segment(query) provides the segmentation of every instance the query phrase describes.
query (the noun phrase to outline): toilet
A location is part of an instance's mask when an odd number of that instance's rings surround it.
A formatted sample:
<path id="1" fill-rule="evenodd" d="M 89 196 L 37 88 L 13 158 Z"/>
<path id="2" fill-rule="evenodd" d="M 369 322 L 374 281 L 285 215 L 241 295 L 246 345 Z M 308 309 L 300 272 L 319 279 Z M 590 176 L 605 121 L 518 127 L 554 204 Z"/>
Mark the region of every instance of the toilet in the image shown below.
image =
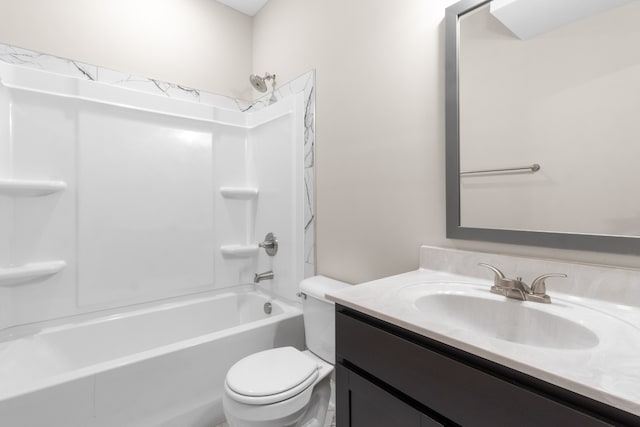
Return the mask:
<path id="1" fill-rule="evenodd" d="M 331 375 L 335 362 L 335 323 L 334 304 L 324 298 L 325 293 L 350 286 L 348 284 L 321 276 L 316 276 L 303 280 L 300 284 L 299 289 L 303 297 L 303 315 L 307 350 L 301 351 L 293 347 L 282 347 L 258 352 L 241 359 L 230 368 L 225 379 L 225 393 L 223 397 L 223 407 L 228 424 L 232 427 L 323 427 L 331 396 Z"/>

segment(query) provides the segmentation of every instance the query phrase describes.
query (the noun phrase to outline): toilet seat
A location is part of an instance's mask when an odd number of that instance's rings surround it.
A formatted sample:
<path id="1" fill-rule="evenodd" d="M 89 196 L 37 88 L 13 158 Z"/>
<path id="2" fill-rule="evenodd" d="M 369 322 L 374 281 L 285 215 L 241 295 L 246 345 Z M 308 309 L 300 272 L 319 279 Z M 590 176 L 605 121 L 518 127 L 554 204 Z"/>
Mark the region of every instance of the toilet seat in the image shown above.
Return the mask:
<path id="1" fill-rule="evenodd" d="M 293 347 L 282 347 L 253 354 L 242 359 L 232 366 L 227 374 L 225 382 L 225 389 L 230 398 L 238 402 L 250 405 L 266 405 L 286 400 L 301 393 L 314 384 L 319 375 L 319 366 L 314 360 Z"/>

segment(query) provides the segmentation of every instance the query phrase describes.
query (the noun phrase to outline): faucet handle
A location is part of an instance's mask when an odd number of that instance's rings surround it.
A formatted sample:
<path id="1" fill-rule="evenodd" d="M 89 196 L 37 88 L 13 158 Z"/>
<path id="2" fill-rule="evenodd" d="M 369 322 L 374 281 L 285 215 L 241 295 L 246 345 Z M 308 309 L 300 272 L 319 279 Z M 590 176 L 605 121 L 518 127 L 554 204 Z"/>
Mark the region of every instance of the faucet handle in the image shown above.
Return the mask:
<path id="1" fill-rule="evenodd" d="M 497 268 L 489 264 L 484 263 L 480 263 L 477 265 L 484 267 L 485 267 L 493 271 L 495 275 L 494 280 L 494 285 L 499 286 L 501 286 L 503 282 L 506 278 L 504 274 Z"/>
<path id="2" fill-rule="evenodd" d="M 531 288 L 531 292 L 535 295 L 546 295 L 546 288 L 545 279 L 552 277 L 562 277 L 566 278 L 568 276 L 565 274 L 557 273 L 548 274 L 542 275 L 536 278 L 532 283 Z"/>
<path id="3" fill-rule="evenodd" d="M 270 256 L 275 256 L 278 251 L 278 241 L 275 235 L 270 232 L 265 237 L 264 242 L 259 243 L 258 246 L 265 249 L 266 253 Z"/>

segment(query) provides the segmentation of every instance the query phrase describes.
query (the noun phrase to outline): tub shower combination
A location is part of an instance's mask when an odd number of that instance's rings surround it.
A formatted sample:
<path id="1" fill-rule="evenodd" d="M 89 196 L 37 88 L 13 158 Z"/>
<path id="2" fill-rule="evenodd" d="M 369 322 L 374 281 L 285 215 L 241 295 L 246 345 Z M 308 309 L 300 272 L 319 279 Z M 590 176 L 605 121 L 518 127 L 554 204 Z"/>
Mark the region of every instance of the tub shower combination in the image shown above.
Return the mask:
<path id="1" fill-rule="evenodd" d="M 233 100 L 26 51 L 0 45 L 0 121 L 0 232 L 9 238 L 0 243 L 0 425 L 129 426 L 210 426 L 224 421 L 222 401 L 225 372 L 239 359 L 258 351 L 281 346 L 305 347 L 302 314 L 296 295 L 297 284 L 313 271 L 312 175 L 313 157 L 313 72 L 276 91 L 278 100 L 246 105 Z M 278 255 L 269 257 L 258 245 L 269 231 L 278 236 Z M 274 271 L 274 278 L 253 285 L 254 273 Z"/>
<path id="2" fill-rule="evenodd" d="M 149 425 L 210 425 L 223 421 L 222 403 L 224 378 L 229 367 L 239 359 L 255 352 L 281 345 L 293 345 L 301 348 L 304 344 L 300 309 L 269 297 L 252 289 L 240 287 L 236 290 L 215 295 L 196 297 L 84 320 L 80 319 L 34 331 L 25 327 L 10 339 L 0 344 L 0 399 L 6 402 L 0 419 L 12 425 L 51 425 L 55 426 L 82 425 Z M 39 410 L 55 403 L 61 405 L 44 418 Z M 268 302 L 274 307 L 271 315 L 264 314 L 263 305 Z"/>

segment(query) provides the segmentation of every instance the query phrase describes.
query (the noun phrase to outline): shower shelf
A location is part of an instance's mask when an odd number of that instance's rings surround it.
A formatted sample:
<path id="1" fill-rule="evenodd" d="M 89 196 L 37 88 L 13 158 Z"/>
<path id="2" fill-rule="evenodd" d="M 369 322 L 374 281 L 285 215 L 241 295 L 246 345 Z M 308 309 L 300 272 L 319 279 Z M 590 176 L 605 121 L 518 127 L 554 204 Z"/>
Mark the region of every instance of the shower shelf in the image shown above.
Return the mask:
<path id="1" fill-rule="evenodd" d="M 50 261 L 46 262 L 31 263 L 15 267 L 6 267 L 0 268 L 0 287 L 13 285 L 19 283 L 41 278 L 55 274 L 63 270 L 66 266 L 66 261 Z"/>
<path id="2" fill-rule="evenodd" d="M 258 245 L 254 244 L 255 245 L 225 245 L 220 248 L 222 255 L 227 257 L 246 258 L 252 257 L 256 255 L 259 249 Z"/>
<path id="3" fill-rule="evenodd" d="M 0 179 L 0 195 L 31 197 L 47 195 L 65 190 L 68 185 L 62 181 L 38 180 L 5 179 Z"/>
<path id="4" fill-rule="evenodd" d="M 259 193 L 258 188 L 250 187 L 221 187 L 220 191 L 223 197 L 229 199 L 247 200 L 251 200 L 257 198 Z"/>

